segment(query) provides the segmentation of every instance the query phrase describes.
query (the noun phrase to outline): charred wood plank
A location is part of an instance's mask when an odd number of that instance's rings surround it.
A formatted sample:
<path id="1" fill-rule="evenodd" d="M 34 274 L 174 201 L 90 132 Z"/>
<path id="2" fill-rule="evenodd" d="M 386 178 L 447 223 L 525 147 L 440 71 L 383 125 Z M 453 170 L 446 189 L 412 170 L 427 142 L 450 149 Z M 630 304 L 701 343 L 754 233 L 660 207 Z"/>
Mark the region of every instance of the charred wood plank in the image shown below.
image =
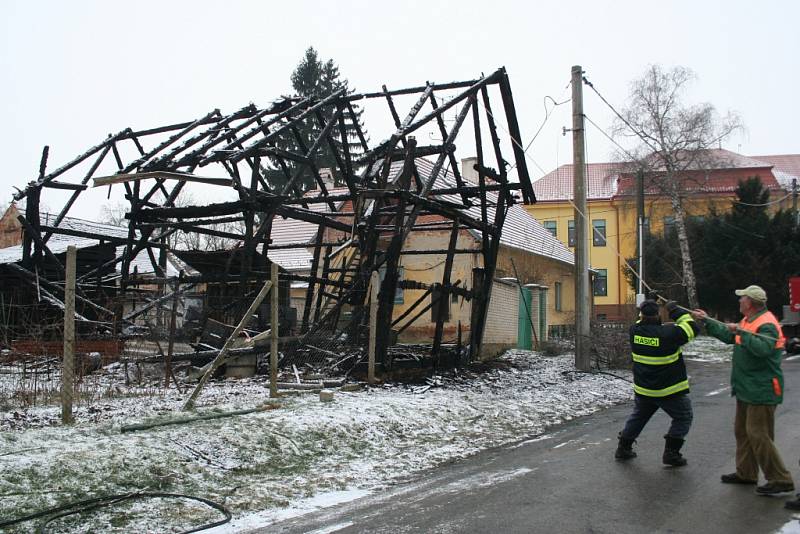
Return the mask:
<path id="1" fill-rule="evenodd" d="M 50 181 L 79 164 L 96 153 L 111 145 L 117 140 L 122 138 L 123 134 L 127 134 L 131 132 L 130 127 L 126 129 L 107 139 L 101 143 L 93 147 L 66 164 L 47 175 L 39 178 L 36 182 L 31 182 L 25 190 L 19 191 L 13 196 L 14 200 L 18 201 L 25 197 L 32 190 L 40 188 L 43 183 Z"/>
<path id="2" fill-rule="evenodd" d="M 94 187 L 100 187 L 113 184 L 131 182 L 153 178 L 165 180 L 171 179 L 190 182 L 231 187 L 233 180 L 226 178 L 203 177 L 181 172 L 159 171 L 148 171 L 137 173 L 119 173 L 108 176 L 94 178 Z"/>
<path id="3" fill-rule="evenodd" d="M 82 191 L 87 189 L 89 187 L 87 185 L 79 184 L 73 184 L 61 182 L 51 181 L 43 184 L 42 187 L 47 188 L 67 190 Z"/>

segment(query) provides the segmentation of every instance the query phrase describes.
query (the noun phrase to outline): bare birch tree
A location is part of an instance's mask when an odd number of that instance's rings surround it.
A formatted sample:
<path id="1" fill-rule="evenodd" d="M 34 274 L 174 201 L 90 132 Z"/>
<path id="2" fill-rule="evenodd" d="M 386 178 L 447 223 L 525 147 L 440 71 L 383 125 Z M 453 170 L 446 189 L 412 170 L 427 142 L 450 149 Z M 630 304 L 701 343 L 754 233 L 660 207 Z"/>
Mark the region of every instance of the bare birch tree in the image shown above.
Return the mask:
<path id="1" fill-rule="evenodd" d="M 688 85 L 696 77 L 690 69 L 680 66 L 667 71 L 658 65 L 651 65 L 642 77 L 632 82 L 628 102 L 614 126 L 614 135 L 634 139 L 636 147 L 629 152 L 631 167 L 645 172 L 647 188 L 655 188 L 668 199 L 671 205 L 682 259 L 683 278 L 690 308 L 699 306 L 694 272 L 690 252 L 690 245 L 687 235 L 685 202 L 689 195 L 697 192 L 698 187 L 687 187 L 687 182 L 702 173 L 697 172 L 722 164 L 711 149 L 716 148 L 723 140 L 742 127 L 739 117 L 730 111 L 724 117 L 718 114 L 713 105 L 706 103 L 690 105 L 684 103 L 683 98 Z"/>

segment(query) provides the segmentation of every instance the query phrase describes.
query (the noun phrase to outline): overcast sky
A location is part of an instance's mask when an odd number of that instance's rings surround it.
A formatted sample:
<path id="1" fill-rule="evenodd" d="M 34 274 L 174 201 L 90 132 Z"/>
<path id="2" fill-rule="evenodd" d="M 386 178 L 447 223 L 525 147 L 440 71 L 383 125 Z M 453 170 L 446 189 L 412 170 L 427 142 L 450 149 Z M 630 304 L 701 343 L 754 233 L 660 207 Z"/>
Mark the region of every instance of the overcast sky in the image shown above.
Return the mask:
<path id="1" fill-rule="evenodd" d="M 196 119 L 216 108 L 227 114 L 253 102 L 261 107 L 291 90 L 289 76 L 308 46 L 315 46 L 323 60 L 331 57 L 358 92 L 377 91 L 384 82 L 391 88 L 472 79 L 505 65 L 510 77 L 525 144 L 545 120 L 544 96 L 560 101 L 567 97 L 571 65 L 582 65 L 588 78 L 615 107 L 624 107 L 630 81 L 642 74 L 649 64 L 689 66 L 697 75 L 688 102 L 711 102 L 720 112 L 737 111 L 748 131 L 728 141 L 724 147 L 748 155 L 800 153 L 795 127 L 800 117 L 795 96 L 800 83 L 798 68 L 800 3 L 792 1 L 573 1 L 569 2 L 455 1 L 236 1 L 71 1 L 1 0 L 0 5 L 0 58 L 2 114 L 0 184 L 0 202 L 8 202 L 14 189 L 36 178 L 42 146 L 50 145 L 50 171 L 123 128 L 141 129 Z M 557 107 L 530 150 L 532 178 L 572 160 L 571 139 L 560 132 L 571 125 L 569 104 Z M 594 127 L 587 125 L 589 162 L 609 161 L 614 147 Z M 613 114 L 591 91 L 585 90 L 585 114 L 609 130 Z M 100 201 L 84 202 L 69 214 L 95 219 L 105 193 Z M 383 139 L 385 126 L 366 119 L 373 142 Z M 58 192 L 46 191 L 45 206 L 56 211 L 61 207 Z"/>

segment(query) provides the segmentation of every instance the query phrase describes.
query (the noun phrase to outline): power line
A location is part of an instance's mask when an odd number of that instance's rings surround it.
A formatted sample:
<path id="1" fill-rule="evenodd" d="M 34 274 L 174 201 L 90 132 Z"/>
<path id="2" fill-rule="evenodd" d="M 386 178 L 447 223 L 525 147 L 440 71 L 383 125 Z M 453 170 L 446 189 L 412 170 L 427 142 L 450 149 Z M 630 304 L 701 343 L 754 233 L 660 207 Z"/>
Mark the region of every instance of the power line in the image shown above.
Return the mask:
<path id="1" fill-rule="evenodd" d="M 751 207 L 764 207 L 781 202 L 793 195 L 793 193 L 789 193 L 784 196 L 776 200 L 761 204 L 752 204 L 734 200 L 731 201 L 732 203 Z"/>
<path id="2" fill-rule="evenodd" d="M 553 110 L 557 107 L 566 103 L 571 102 L 571 98 L 559 102 L 550 96 L 548 95 L 543 98 L 543 104 L 545 111 L 545 118 L 530 141 L 525 147 L 523 152 L 527 153 L 530 148 L 543 129 L 552 114 Z M 549 98 L 553 103 L 553 107 L 548 110 L 547 105 L 547 101 Z M 515 164 L 508 170 L 511 170 L 517 165 Z M 546 174 L 544 170 L 542 172 Z M 567 87 L 569 87 L 568 83 Z"/>
<path id="3" fill-rule="evenodd" d="M 605 99 L 588 79 L 584 75 L 582 78 L 584 83 L 594 91 L 597 95 L 616 115 L 622 122 L 654 152 L 658 152 L 658 149 L 652 146 L 648 140 L 636 129 L 632 126 L 628 120 L 624 117 Z"/>
<path id="4" fill-rule="evenodd" d="M 620 145 L 602 128 L 593 121 L 589 116 L 584 113 L 584 118 L 591 124 L 596 128 L 608 139 L 616 146 L 626 154 L 632 161 L 636 161 L 638 159 Z"/>

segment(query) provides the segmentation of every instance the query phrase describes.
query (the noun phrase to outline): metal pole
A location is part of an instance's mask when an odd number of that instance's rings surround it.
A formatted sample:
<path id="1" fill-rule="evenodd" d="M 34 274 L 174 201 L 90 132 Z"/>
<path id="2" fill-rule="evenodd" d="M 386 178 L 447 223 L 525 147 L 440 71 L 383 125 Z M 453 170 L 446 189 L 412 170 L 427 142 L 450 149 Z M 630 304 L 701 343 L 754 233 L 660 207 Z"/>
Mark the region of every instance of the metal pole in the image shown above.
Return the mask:
<path id="1" fill-rule="evenodd" d="M 641 303 L 640 300 L 644 300 L 644 231 L 644 221 L 645 217 L 644 210 L 644 173 L 641 168 L 637 173 L 637 259 L 638 257 L 637 266 L 638 273 L 637 288 L 637 306 Z"/>
<path id="2" fill-rule="evenodd" d="M 69 424 L 74 422 L 73 416 L 74 380 L 75 346 L 75 298 L 76 276 L 76 246 L 67 246 L 66 263 L 65 295 L 64 302 L 65 306 L 64 325 L 64 345 L 62 369 L 61 397 L 62 405 L 62 423 Z"/>
<path id="3" fill-rule="evenodd" d="M 588 242 L 587 220 L 585 216 L 587 209 L 585 177 L 585 158 L 584 121 L 582 91 L 582 66 L 572 66 L 571 73 L 573 120 L 573 156 L 575 243 L 575 302 L 576 334 L 575 365 L 578 370 L 588 371 L 590 367 L 590 316 L 592 301 L 589 283 Z"/>

